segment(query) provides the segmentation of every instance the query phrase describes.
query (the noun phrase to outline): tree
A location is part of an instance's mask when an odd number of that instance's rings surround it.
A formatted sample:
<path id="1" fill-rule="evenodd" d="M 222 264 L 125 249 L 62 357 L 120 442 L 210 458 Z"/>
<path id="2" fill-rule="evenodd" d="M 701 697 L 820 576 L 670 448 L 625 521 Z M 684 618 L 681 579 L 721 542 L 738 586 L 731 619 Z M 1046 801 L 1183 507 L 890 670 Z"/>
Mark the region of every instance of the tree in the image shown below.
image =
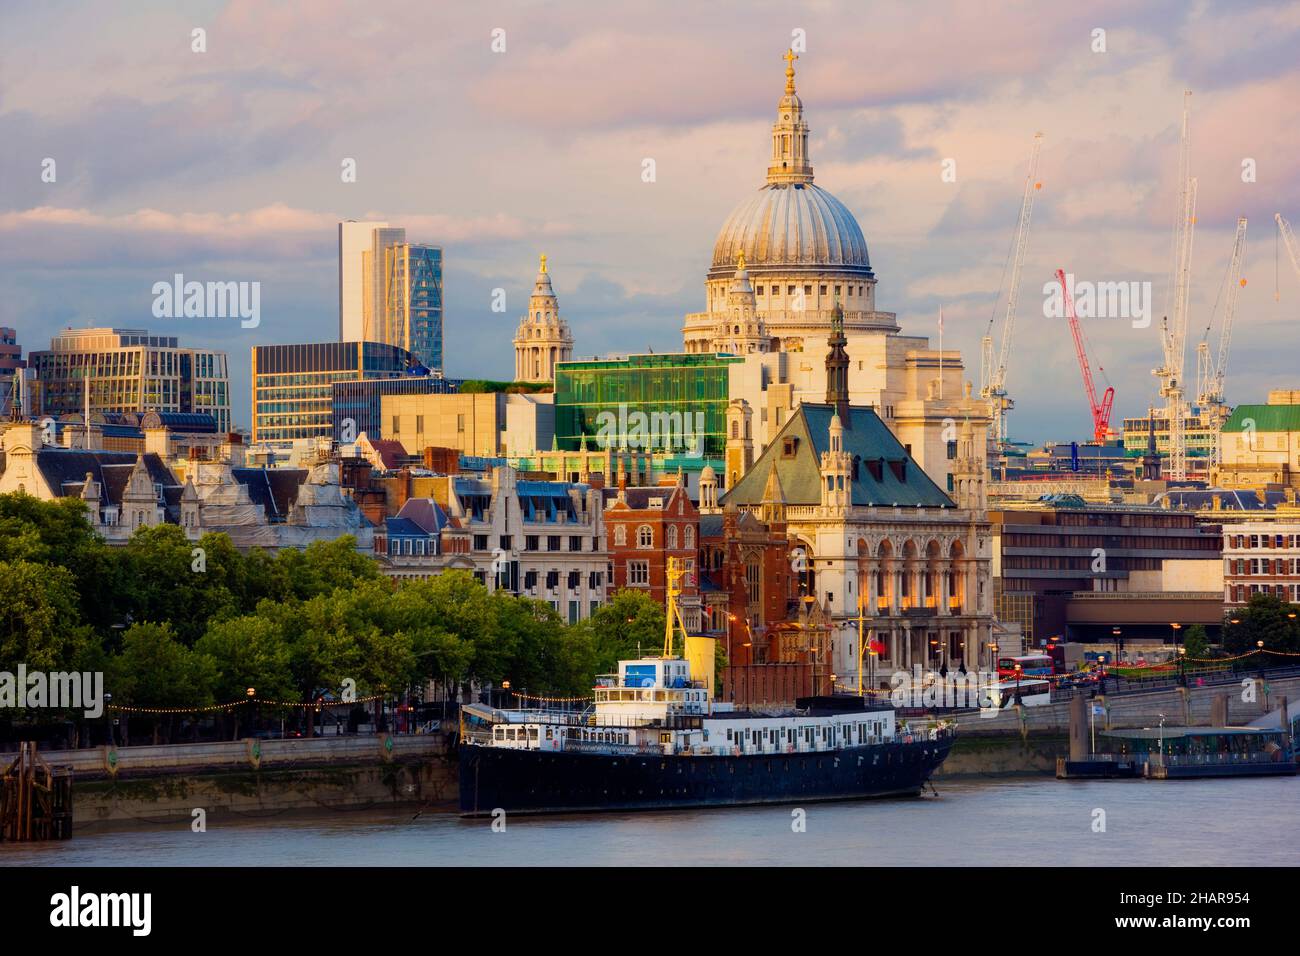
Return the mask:
<path id="1" fill-rule="evenodd" d="M 0 579 L 3 583 L 3 597 L 0 601 L 0 670 L 15 671 L 20 662 L 30 670 L 66 670 L 73 667 L 79 655 L 91 640 L 91 633 L 81 625 L 74 576 L 66 568 L 48 566 L 24 560 L 0 561 Z"/>
<path id="2" fill-rule="evenodd" d="M 245 698 L 247 688 L 254 688 L 259 699 L 286 699 L 294 694 L 294 685 L 289 648 L 274 619 L 255 615 L 246 615 L 210 623 L 206 632 L 195 644 L 193 651 L 211 660 L 212 675 L 211 692 L 217 702 L 235 701 Z"/>
<path id="3" fill-rule="evenodd" d="M 121 552 L 128 572 L 131 613 L 136 621 L 162 621 L 171 623 L 178 638 L 189 647 L 201 636 L 211 619 L 236 614 L 241 609 L 227 582 L 238 576 L 242 558 L 224 535 L 205 535 L 198 543 L 190 541 L 178 525 L 166 524 L 138 529 Z M 196 547 L 202 550 L 201 557 L 194 554 Z"/>
<path id="4" fill-rule="evenodd" d="M 1254 594 L 1246 606 L 1231 612 L 1225 617 L 1223 646 L 1232 654 L 1247 653 L 1256 650 L 1261 640 L 1265 649 L 1294 653 L 1300 650 L 1300 619 L 1296 606 L 1283 602 L 1276 594 Z"/>
<path id="5" fill-rule="evenodd" d="M 289 594 L 303 601 L 344 588 L 352 587 L 361 581 L 378 579 L 381 575 L 373 559 L 357 551 L 355 538 L 349 534 L 333 540 L 313 542 L 305 550 L 283 549 L 277 556 L 277 562 L 283 569 Z"/>
<path id="6" fill-rule="evenodd" d="M 1186 658 L 1190 660 L 1199 659 L 1204 660 L 1210 656 L 1210 646 L 1206 629 L 1203 625 L 1196 624 L 1189 627 L 1186 632 L 1182 643 Z"/>
<path id="7" fill-rule="evenodd" d="M 636 589 L 624 589 L 617 592 L 607 604 L 597 609 L 582 625 L 590 637 L 596 673 L 608 673 L 616 670 L 618 660 L 659 653 L 663 645 L 665 629 L 665 610 L 646 593 Z"/>
<path id="8" fill-rule="evenodd" d="M 121 652 L 110 661 L 108 689 L 117 703 L 150 708 L 178 708 L 183 714 L 190 708 L 197 708 L 213 703 L 210 690 L 213 677 L 211 660 L 193 652 L 177 639 L 170 624 L 136 623 L 125 631 Z M 160 727 L 165 715 L 170 729 L 174 724 L 176 714 L 152 714 L 154 744 L 158 742 Z"/>

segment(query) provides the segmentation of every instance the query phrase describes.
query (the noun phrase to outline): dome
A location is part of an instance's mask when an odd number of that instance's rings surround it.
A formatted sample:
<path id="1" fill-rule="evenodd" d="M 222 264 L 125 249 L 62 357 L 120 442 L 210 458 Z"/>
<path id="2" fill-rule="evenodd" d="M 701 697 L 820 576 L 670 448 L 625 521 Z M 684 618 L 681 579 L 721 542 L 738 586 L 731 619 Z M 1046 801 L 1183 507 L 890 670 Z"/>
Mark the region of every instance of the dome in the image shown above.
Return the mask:
<path id="1" fill-rule="evenodd" d="M 770 183 L 735 208 L 722 227 L 715 242 L 712 265 L 719 273 L 731 274 L 741 253 L 751 270 L 792 267 L 813 267 L 856 272 L 872 277 L 867 245 L 857 221 L 845 205 L 829 192 L 809 182 L 805 183 Z"/>

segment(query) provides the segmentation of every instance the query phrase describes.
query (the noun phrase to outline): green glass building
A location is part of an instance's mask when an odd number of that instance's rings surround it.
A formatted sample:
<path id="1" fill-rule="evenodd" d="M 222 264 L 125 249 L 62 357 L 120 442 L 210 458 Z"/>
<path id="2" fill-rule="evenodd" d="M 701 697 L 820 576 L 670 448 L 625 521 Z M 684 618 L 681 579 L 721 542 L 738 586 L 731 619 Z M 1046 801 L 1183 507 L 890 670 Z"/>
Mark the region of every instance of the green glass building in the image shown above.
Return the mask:
<path id="1" fill-rule="evenodd" d="M 556 446 L 561 450 L 579 450 L 585 437 L 587 448 L 612 448 L 666 453 L 685 462 L 724 458 L 726 414 L 729 397 L 729 367 L 744 361 L 737 355 L 671 353 L 633 355 L 620 359 L 560 362 L 557 366 L 555 385 Z"/>

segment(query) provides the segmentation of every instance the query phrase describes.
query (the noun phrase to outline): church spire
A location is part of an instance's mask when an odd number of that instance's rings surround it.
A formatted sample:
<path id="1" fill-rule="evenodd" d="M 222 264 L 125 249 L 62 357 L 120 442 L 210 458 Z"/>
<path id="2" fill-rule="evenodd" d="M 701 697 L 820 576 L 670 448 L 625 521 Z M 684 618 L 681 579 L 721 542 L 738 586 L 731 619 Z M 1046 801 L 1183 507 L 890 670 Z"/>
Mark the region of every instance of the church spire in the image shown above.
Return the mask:
<path id="1" fill-rule="evenodd" d="M 790 48 L 784 56 L 787 64 L 785 92 L 778 105 L 777 121 L 773 127 L 773 149 L 767 177 L 768 184 L 782 185 L 811 183 L 813 179 L 813 169 L 808 156 L 808 128 L 802 117 L 802 104 L 795 91 L 793 62 L 799 57 Z"/>
<path id="2" fill-rule="evenodd" d="M 831 321 L 832 329 L 828 341 L 829 351 L 826 360 L 827 383 L 826 388 L 826 403 L 834 408 L 844 428 L 851 428 L 851 418 L 849 412 L 849 394 L 848 381 L 849 359 L 845 346 L 847 341 L 844 330 L 844 317 L 842 305 L 836 298 Z"/>

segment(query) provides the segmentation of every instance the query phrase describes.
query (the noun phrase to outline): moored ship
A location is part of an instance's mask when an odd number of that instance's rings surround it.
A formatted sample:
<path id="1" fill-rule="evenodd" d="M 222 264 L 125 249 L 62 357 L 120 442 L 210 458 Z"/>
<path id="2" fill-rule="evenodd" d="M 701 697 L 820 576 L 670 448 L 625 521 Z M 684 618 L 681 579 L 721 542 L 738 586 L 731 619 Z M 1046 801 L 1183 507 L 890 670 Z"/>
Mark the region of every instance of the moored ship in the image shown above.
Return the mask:
<path id="1" fill-rule="evenodd" d="M 674 581 L 670 584 L 664 654 L 619 662 L 618 673 L 597 679 L 593 701 L 583 710 L 544 707 L 508 709 L 475 704 L 462 707 L 460 759 L 460 810 L 462 814 L 577 812 L 729 806 L 856 799 L 893 795 L 916 795 L 948 755 L 956 729 L 948 722 L 898 721 L 893 708 L 869 708 L 863 696 L 805 697 L 791 710 L 773 715 L 739 710 L 713 699 L 713 640 L 685 636 L 686 657 L 674 654 L 674 627 L 681 624 Z"/>

